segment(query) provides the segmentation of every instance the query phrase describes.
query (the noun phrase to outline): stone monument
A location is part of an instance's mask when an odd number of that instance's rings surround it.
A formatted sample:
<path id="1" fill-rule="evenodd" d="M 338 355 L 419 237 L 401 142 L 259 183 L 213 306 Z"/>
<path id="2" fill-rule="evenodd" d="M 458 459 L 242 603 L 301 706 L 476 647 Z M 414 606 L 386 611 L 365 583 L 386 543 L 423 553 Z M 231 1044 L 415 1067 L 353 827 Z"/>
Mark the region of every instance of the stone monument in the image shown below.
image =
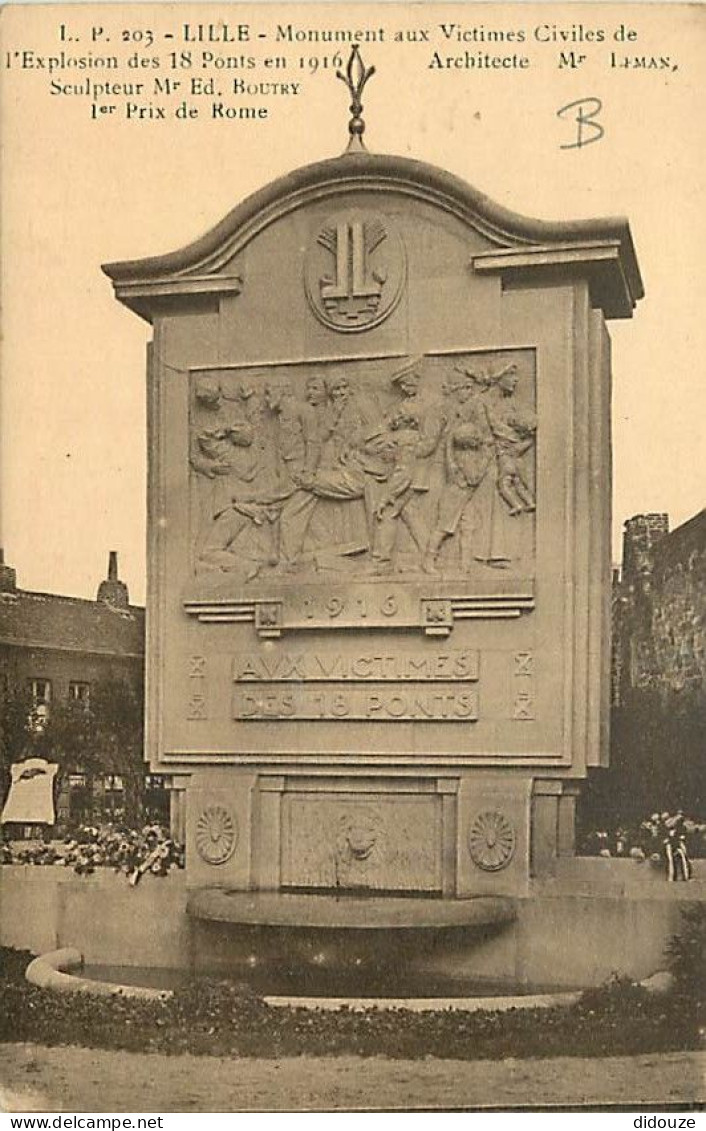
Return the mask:
<path id="1" fill-rule="evenodd" d="M 572 846 L 575 798 L 589 767 L 607 763 L 610 559 L 610 361 L 606 319 L 630 317 L 643 291 L 628 224 L 623 218 L 554 223 L 516 216 L 448 173 L 413 160 L 369 154 L 363 146 L 362 89 L 371 74 L 354 48 L 345 78 L 352 97 L 349 149 L 341 156 L 296 170 L 248 198 L 199 241 L 168 255 L 105 266 L 119 300 L 155 327 L 149 354 L 148 758 L 153 771 L 172 775 L 176 813 L 185 808 L 188 880 L 197 914 L 204 890 L 248 893 L 220 917 L 277 923 L 288 905 L 302 921 L 326 915 L 320 897 L 377 907 L 463 921 L 476 896 L 518 896 Z"/>

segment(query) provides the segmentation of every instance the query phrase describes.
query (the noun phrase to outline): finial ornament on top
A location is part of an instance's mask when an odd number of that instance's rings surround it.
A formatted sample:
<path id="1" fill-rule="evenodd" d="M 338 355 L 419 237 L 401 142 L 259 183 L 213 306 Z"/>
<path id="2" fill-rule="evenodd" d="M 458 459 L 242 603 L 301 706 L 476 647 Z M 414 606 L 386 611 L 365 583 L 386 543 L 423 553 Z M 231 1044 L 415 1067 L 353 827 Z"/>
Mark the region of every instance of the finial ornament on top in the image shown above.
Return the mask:
<path id="1" fill-rule="evenodd" d="M 375 66 L 366 68 L 360 56 L 358 44 L 353 44 L 345 75 L 340 70 L 335 73 L 338 78 L 347 84 L 351 97 L 349 130 L 350 138 L 346 152 L 353 152 L 364 151 L 365 147 L 362 138 L 365 128 L 365 124 L 362 117 L 363 105 L 361 99 L 363 90 L 367 82 L 375 72 Z"/>

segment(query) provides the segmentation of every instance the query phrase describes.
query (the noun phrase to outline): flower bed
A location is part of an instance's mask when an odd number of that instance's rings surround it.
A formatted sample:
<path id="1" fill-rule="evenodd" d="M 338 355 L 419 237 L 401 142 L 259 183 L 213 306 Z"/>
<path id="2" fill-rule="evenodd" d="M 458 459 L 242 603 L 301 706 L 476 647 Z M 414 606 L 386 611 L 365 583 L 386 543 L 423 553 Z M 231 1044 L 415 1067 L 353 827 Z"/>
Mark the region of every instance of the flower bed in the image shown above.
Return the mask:
<path id="1" fill-rule="evenodd" d="M 684 858 L 687 863 L 692 860 L 706 858 L 706 824 L 685 816 L 681 810 L 673 814 L 667 812 L 655 813 L 637 824 L 621 826 L 611 830 L 605 829 L 592 830 L 584 839 L 580 846 L 580 854 L 608 858 L 629 858 L 639 862 L 647 861 L 670 878 L 689 878 L 685 875 L 679 875 L 680 861 Z M 677 874 L 673 875 L 675 861 Z"/>
<path id="2" fill-rule="evenodd" d="M 77 875 L 90 875 L 100 868 L 108 868 L 125 874 L 132 885 L 137 884 L 144 874 L 164 876 L 173 868 L 184 868 L 184 847 L 171 839 L 165 829 L 158 825 L 148 825 L 139 830 L 113 825 L 99 827 L 79 826 L 63 843 L 39 841 L 27 844 L 6 842 L 0 845 L 0 864 L 53 865 L 71 867 Z"/>

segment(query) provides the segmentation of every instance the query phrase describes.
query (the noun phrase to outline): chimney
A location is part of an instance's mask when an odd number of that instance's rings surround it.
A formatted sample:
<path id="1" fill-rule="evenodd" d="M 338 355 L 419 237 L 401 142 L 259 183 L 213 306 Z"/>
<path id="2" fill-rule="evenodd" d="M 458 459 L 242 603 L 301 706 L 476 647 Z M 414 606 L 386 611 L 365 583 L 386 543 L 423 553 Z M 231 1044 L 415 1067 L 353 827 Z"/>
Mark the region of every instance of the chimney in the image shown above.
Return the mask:
<path id="1" fill-rule="evenodd" d="M 0 548 L 0 592 L 15 592 L 17 587 L 16 584 L 16 571 L 4 563 L 4 551 Z"/>
<path id="2" fill-rule="evenodd" d="M 651 513 L 633 516 L 624 523 L 622 575 L 623 581 L 629 585 L 639 584 L 651 571 L 651 553 L 657 543 L 669 533 L 669 516 L 665 513 Z"/>
<path id="3" fill-rule="evenodd" d="M 112 550 L 109 553 L 107 578 L 100 582 L 97 593 L 97 600 L 118 609 L 127 609 L 129 605 L 129 592 L 126 584 L 119 579 L 118 570 L 118 558 L 117 551 Z"/>

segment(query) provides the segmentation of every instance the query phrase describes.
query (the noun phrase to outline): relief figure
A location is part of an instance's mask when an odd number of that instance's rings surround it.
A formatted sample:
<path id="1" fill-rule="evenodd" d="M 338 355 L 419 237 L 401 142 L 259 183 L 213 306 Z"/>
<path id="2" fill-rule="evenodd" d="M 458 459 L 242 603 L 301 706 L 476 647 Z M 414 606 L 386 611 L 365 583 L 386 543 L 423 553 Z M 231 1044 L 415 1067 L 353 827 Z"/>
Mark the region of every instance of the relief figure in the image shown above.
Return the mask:
<path id="1" fill-rule="evenodd" d="M 516 515 L 523 511 L 532 512 L 537 508 L 533 493 L 525 480 L 521 460 L 534 444 L 537 423 L 535 414 L 519 406 L 515 399 L 518 377 L 516 365 L 508 365 L 495 379 L 487 399 L 488 417 L 497 448 L 498 478 L 497 482 L 499 494 L 508 506 L 511 515 Z"/>
<path id="2" fill-rule="evenodd" d="M 536 414 L 517 401 L 516 394 L 519 376 L 516 365 L 512 364 L 490 377 L 489 387 L 483 398 L 495 452 L 493 481 L 486 496 L 485 519 L 480 530 L 474 554 L 477 560 L 495 568 L 506 568 L 521 555 L 521 539 L 526 530 L 521 516 L 535 511 L 536 504 L 524 458 L 534 447 L 537 425 Z"/>
<path id="3" fill-rule="evenodd" d="M 378 436 L 392 468 L 372 508 L 373 524 L 373 570 L 378 573 L 392 573 L 396 565 L 395 556 L 402 524 L 408 532 L 415 548 L 418 568 L 427 543 L 429 525 L 425 506 L 431 483 L 431 459 L 439 446 L 447 423 L 445 413 L 438 403 L 419 396 L 419 389 L 422 378 L 421 359 L 417 359 L 392 375 L 389 383 L 399 391 L 400 399 L 385 417 L 385 431 Z"/>
<path id="4" fill-rule="evenodd" d="M 190 461 L 193 468 L 206 482 L 201 491 L 201 507 L 207 526 L 200 539 L 200 561 L 213 564 L 230 563 L 229 549 L 242 531 L 252 524 L 261 525 L 267 520 L 266 509 L 253 501 L 254 485 L 258 472 L 258 452 L 253 446 L 254 430 L 241 405 L 227 400 L 217 378 L 202 377 L 197 380 L 194 395 L 194 413 L 190 447 Z"/>
<path id="5" fill-rule="evenodd" d="M 470 517 L 462 533 L 460 552 L 462 572 L 467 572 L 469 567 L 469 543 L 478 524 L 478 514 L 467 515 L 477 490 L 491 470 L 495 454 L 495 443 L 483 398 L 489 382 L 483 373 L 459 368 L 450 380 L 448 388 L 453 407 L 444 436 L 444 465 L 445 481 L 439 498 L 435 526 L 430 536 L 424 558 L 423 567 L 426 572 L 437 572 L 437 557 L 445 539 L 456 534 L 463 519 Z"/>
<path id="6" fill-rule="evenodd" d="M 300 488 L 283 506 L 280 522 L 280 563 L 286 568 L 296 567 L 302 560 L 304 545 L 310 525 L 320 507 L 328 508 L 324 517 L 324 552 L 343 554 L 364 551 L 368 545 L 367 525 L 364 510 L 354 514 L 331 505 L 365 498 L 365 472 L 359 461 L 359 448 L 371 424 L 372 415 L 367 412 L 352 389 L 348 377 L 343 373 L 334 373 L 323 384 L 319 377 L 307 386 L 306 430 L 309 437 L 307 456 L 295 481 Z"/>

